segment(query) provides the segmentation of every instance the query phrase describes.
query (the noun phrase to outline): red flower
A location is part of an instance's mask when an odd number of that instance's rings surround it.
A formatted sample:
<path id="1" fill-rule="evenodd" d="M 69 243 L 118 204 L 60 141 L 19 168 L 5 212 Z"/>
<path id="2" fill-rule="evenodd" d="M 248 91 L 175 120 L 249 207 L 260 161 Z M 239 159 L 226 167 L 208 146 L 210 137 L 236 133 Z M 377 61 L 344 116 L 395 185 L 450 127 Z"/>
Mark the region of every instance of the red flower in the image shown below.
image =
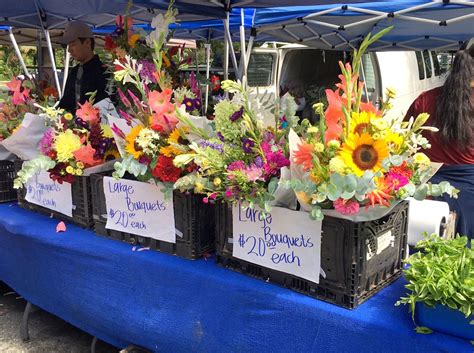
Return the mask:
<path id="1" fill-rule="evenodd" d="M 117 46 L 117 45 L 114 40 L 111 36 L 106 36 L 105 38 L 105 42 L 104 46 L 105 50 L 110 52 L 114 50 Z"/>
<path id="2" fill-rule="evenodd" d="M 173 158 L 167 157 L 161 154 L 158 159 L 157 163 L 155 167 L 152 171 L 152 175 L 157 178 L 161 181 L 166 182 L 170 182 L 174 183 L 178 180 L 181 174 L 181 169 L 174 166 L 173 163 Z"/>

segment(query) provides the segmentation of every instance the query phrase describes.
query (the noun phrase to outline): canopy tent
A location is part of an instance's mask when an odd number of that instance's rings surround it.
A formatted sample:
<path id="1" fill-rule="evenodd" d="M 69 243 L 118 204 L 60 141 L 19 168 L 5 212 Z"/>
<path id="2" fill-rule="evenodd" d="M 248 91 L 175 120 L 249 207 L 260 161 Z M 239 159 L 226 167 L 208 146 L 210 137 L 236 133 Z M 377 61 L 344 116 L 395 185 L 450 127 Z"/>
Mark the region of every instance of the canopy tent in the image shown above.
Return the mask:
<path id="1" fill-rule="evenodd" d="M 373 51 L 392 50 L 457 49 L 463 42 L 474 37 L 474 1 L 442 1 L 438 0 L 432 1 L 423 0 L 411 1 L 403 0 L 401 1 L 386 1 L 368 2 L 350 5 L 345 4 L 296 7 L 287 7 L 258 9 L 255 18 L 255 24 L 258 34 L 262 33 L 279 38 L 284 41 L 300 43 L 313 47 L 324 49 L 343 50 L 351 50 L 359 44 L 365 35 L 371 32 L 377 32 L 389 26 L 395 27 L 369 49 Z"/>

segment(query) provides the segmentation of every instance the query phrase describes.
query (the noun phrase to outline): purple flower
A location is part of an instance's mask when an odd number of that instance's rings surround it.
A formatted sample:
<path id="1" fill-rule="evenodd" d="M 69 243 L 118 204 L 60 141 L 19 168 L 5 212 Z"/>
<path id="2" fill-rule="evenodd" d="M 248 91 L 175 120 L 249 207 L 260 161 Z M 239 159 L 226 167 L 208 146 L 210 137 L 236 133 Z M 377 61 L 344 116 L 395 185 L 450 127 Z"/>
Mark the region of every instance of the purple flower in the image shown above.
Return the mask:
<path id="1" fill-rule="evenodd" d="M 139 163 L 147 165 L 149 165 L 151 162 L 150 158 L 149 158 L 146 156 L 142 155 L 139 159 Z"/>
<path id="2" fill-rule="evenodd" d="M 89 130 L 89 126 L 88 122 L 84 121 L 82 118 L 76 117 L 75 120 L 76 125 L 85 129 Z"/>
<path id="3" fill-rule="evenodd" d="M 218 152 L 223 153 L 223 145 L 222 145 L 218 143 L 213 143 L 209 141 L 205 140 L 199 140 L 198 142 L 200 146 L 204 148 L 208 147 L 215 150 L 220 151 Z"/>
<path id="4" fill-rule="evenodd" d="M 268 144 L 269 143 L 273 140 L 274 140 L 275 136 L 274 135 L 271 131 L 267 130 L 263 132 L 263 142 Z"/>
<path id="5" fill-rule="evenodd" d="M 187 113 L 188 112 L 190 112 L 196 109 L 195 104 L 195 103 L 194 99 L 192 99 L 185 97 L 182 103 L 185 105 Z"/>
<path id="6" fill-rule="evenodd" d="M 52 145 L 54 141 L 54 128 L 50 128 L 45 131 L 45 132 L 42 138 L 39 143 L 39 148 L 41 152 L 43 155 L 47 155 L 50 153 Z"/>
<path id="7" fill-rule="evenodd" d="M 234 122 L 242 117 L 244 110 L 244 109 L 242 106 L 240 109 L 235 112 L 230 116 L 230 119 L 233 123 Z"/>
<path id="8" fill-rule="evenodd" d="M 219 139 L 220 140 L 223 142 L 224 142 L 224 137 L 220 131 L 218 131 L 217 134 L 217 136 Z"/>
<path id="9" fill-rule="evenodd" d="M 139 74 L 141 79 L 143 80 L 147 79 L 153 83 L 157 83 L 156 79 L 153 74 L 156 72 L 156 68 L 155 64 L 147 60 L 139 60 L 139 62 L 138 63 L 142 65 L 142 68 Z"/>
<path id="10" fill-rule="evenodd" d="M 261 168 L 261 166 L 262 168 L 264 164 L 262 158 L 259 156 L 257 156 L 255 160 L 255 164 L 256 166 Z"/>
<path id="11" fill-rule="evenodd" d="M 247 153 L 247 154 L 252 152 L 253 148 L 255 145 L 254 141 L 250 140 L 252 139 L 244 138 L 242 142 L 243 142 L 242 148 L 245 153 Z"/>
<path id="12" fill-rule="evenodd" d="M 200 98 L 195 98 L 194 101 L 194 105 L 196 109 L 200 110 L 202 106 L 202 103 Z"/>

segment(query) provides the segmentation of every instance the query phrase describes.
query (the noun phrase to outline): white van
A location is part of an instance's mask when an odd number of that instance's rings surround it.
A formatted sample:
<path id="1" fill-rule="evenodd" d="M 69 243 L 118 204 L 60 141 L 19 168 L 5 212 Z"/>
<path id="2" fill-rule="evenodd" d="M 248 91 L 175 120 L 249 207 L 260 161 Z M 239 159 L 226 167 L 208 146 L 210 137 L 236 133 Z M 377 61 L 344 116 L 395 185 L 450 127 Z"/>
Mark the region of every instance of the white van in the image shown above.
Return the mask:
<path id="1" fill-rule="evenodd" d="M 260 95 L 269 94 L 275 97 L 282 90 L 288 90 L 295 96 L 300 98 L 301 115 L 306 118 L 315 119 L 311 107 L 314 102 L 325 100 L 324 89 L 333 88 L 341 71 L 338 64 L 340 60 L 347 61 L 349 54 L 344 52 L 319 50 L 296 44 L 286 44 L 281 46 L 277 43 L 266 44 L 261 47 L 254 49 L 249 59 L 247 74 L 248 85 Z M 394 108 L 388 113 L 392 116 L 404 115 L 413 101 L 423 92 L 443 84 L 451 61 L 451 54 L 428 51 L 419 52 L 411 51 L 372 52 L 364 55 L 361 71 L 361 77 L 365 82 L 365 89 L 364 96 L 369 98 L 373 103 L 378 104 L 388 88 L 394 89 L 397 96 L 393 102 Z"/>

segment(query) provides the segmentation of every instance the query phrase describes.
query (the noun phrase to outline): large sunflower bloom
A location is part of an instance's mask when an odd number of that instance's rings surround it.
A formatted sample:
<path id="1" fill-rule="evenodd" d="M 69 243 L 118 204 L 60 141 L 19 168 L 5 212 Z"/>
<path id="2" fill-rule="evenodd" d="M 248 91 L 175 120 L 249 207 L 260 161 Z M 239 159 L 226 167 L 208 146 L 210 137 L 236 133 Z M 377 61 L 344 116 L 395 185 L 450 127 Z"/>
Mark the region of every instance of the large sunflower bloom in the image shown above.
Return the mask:
<path id="1" fill-rule="evenodd" d="M 140 132 L 144 127 L 141 125 L 136 125 L 130 132 L 127 136 L 126 139 L 126 144 L 125 149 L 127 153 L 131 155 L 137 160 L 142 156 L 143 152 L 139 146 L 135 143 L 137 137 Z"/>
<path id="2" fill-rule="evenodd" d="M 382 161 L 390 155 L 386 141 L 382 139 L 374 140 L 367 132 L 362 134 L 351 134 L 341 148 L 340 156 L 345 163 L 352 171 L 356 176 L 362 176 L 366 170 L 375 172 L 382 169 Z"/>

